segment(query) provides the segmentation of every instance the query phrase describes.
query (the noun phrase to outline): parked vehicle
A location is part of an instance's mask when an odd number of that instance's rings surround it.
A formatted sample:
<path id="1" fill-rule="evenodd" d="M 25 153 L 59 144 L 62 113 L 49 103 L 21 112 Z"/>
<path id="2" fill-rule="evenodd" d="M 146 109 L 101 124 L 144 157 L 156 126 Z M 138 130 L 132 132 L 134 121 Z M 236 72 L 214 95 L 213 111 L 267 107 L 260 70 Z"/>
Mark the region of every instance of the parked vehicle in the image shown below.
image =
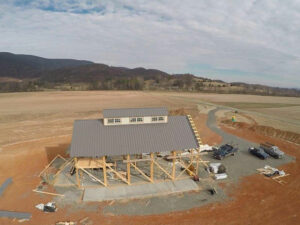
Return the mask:
<path id="1" fill-rule="evenodd" d="M 231 155 L 233 156 L 238 150 L 239 149 L 235 148 L 232 146 L 228 144 L 226 144 L 219 147 L 220 148 L 215 148 L 213 154 L 214 158 L 221 160 L 227 156 Z"/>
<path id="2" fill-rule="evenodd" d="M 260 147 L 268 154 L 273 157 L 277 159 L 282 158 L 284 156 L 284 152 L 281 151 L 278 147 L 273 145 L 273 144 L 267 142 L 265 143 L 260 144 Z"/>
<path id="3" fill-rule="evenodd" d="M 247 150 L 253 155 L 254 155 L 263 160 L 268 159 L 266 158 L 270 157 L 263 149 L 259 147 L 260 148 L 251 147 Z"/>

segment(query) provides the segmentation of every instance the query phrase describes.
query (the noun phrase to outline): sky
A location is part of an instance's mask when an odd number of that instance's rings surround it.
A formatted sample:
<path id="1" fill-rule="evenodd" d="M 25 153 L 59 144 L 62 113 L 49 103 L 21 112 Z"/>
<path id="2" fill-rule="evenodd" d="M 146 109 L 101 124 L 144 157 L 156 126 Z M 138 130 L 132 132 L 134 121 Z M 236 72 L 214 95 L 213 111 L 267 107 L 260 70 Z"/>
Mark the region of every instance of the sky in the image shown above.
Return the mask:
<path id="1" fill-rule="evenodd" d="M 294 0 L 230 0 L 224 1 L 210 0 L 149 0 L 145 1 L 135 0 L 107 0 L 0 0 L 0 51 L 4 51 L 19 54 L 30 54 L 50 58 L 66 58 L 83 59 L 115 66 L 155 68 L 170 73 L 193 73 L 194 75 L 227 81 L 235 81 L 264 84 L 282 87 L 300 88 L 300 0 Z"/>

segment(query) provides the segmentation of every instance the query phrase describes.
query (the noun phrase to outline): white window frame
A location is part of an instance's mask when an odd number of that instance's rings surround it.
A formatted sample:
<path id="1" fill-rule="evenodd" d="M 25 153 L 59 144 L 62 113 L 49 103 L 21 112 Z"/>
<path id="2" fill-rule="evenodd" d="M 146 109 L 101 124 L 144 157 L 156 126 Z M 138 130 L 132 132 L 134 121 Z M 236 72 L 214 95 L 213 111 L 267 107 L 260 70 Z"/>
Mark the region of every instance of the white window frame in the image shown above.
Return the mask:
<path id="1" fill-rule="evenodd" d="M 144 118 L 142 117 L 137 117 L 137 123 L 143 123 L 144 122 Z M 142 120 L 139 120 L 140 119 Z"/>
<path id="2" fill-rule="evenodd" d="M 161 116 L 159 118 L 158 116 L 158 121 L 163 122 L 161 121 L 165 121 L 165 117 Z"/>
<path id="3" fill-rule="evenodd" d="M 153 122 L 157 122 L 158 120 L 158 118 L 156 117 L 152 117 L 151 120 Z"/>
<path id="4" fill-rule="evenodd" d="M 110 124 L 114 124 L 115 120 L 113 118 L 109 118 L 108 120 L 107 118 L 107 123 Z"/>
<path id="5" fill-rule="evenodd" d="M 117 124 L 121 123 L 121 118 L 115 118 L 114 121 L 114 123 L 119 123 Z"/>
<path id="6" fill-rule="evenodd" d="M 130 123 L 136 123 L 137 122 L 137 118 L 135 117 L 130 117 L 129 120 Z"/>

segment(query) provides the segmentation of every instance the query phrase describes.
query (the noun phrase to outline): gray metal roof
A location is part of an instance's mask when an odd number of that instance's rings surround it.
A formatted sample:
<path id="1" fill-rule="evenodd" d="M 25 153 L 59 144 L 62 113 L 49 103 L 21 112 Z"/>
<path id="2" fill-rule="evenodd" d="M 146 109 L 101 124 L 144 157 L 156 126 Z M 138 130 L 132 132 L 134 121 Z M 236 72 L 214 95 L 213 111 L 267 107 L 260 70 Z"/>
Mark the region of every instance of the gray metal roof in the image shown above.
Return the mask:
<path id="1" fill-rule="evenodd" d="M 70 153 L 71 157 L 95 157 L 107 155 L 107 156 L 144 153 L 189 149 L 198 147 L 198 145 L 189 122 L 186 116 L 168 116 L 168 123 L 131 125 L 123 125 L 105 126 L 102 120 L 79 120 L 74 122 L 74 126 Z"/>
<path id="2" fill-rule="evenodd" d="M 112 109 L 105 109 L 102 111 L 103 115 L 104 118 L 123 117 L 143 116 L 167 116 L 168 114 L 168 112 L 167 108 L 163 107 L 158 107 L 160 108 L 130 108 Z"/>

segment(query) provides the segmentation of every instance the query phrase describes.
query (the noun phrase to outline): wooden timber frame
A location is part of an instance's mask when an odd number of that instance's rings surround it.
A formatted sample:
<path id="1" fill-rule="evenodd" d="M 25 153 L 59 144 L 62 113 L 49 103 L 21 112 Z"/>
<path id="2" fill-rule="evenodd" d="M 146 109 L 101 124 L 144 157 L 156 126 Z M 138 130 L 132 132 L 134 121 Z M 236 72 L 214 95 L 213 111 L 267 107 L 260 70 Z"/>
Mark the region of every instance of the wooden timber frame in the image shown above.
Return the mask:
<path id="1" fill-rule="evenodd" d="M 130 155 L 123 156 L 124 161 L 123 159 L 123 163 L 126 163 L 126 171 L 117 171 L 117 164 L 115 160 L 114 164 L 106 162 L 106 156 L 102 156 L 101 158 L 75 158 L 69 161 L 66 161 L 64 167 L 72 161 L 74 161 L 76 176 L 77 185 L 80 189 L 81 185 L 80 180 L 82 176 L 82 173 L 80 177 L 78 172 L 82 171 L 84 172 L 93 179 L 102 185 L 108 188 L 109 184 L 107 177 L 107 172 L 111 172 L 115 174 L 117 178 L 118 178 L 128 185 L 132 185 L 131 178 L 131 168 L 135 168 L 135 171 L 139 172 L 146 181 L 153 183 L 157 180 L 154 179 L 154 167 L 156 167 L 166 175 L 170 180 L 174 181 L 182 178 L 180 177 L 186 172 L 190 176 L 194 176 L 198 175 L 199 169 L 199 164 L 203 164 L 208 169 L 208 161 L 203 161 L 200 156 L 207 153 L 200 153 L 200 146 L 202 143 L 198 132 L 195 124 L 191 116 L 192 115 L 187 115 L 188 119 L 196 140 L 199 148 L 193 149 L 189 149 L 189 154 L 182 154 L 182 151 L 173 150 L 167 159 L 172 161 L 172 168 L 170 172 L 161 165 L 159 163 L 156 156 L 155 158 L 156 153 L 152 152 L 150 153 L 150 157 L 146 158 L 139 158 L 131 159 Z M 149 170 L 150 174 L 145 173 L 142 169 L 137 166 L 138 162 L 142 162 L 143 161 L 150 161 Z M 103 174 L 103 180 L 101 180 L 88 171 L 88 169 L 97 169 L 102 168 Z M 177 163 L 181 166 L 182 170 L 179 174 L 176 174 L 176 165 Z M 188 163 L 184 162 L 182 158 L 189 158 Z M 126 174 L 124 177 L 124 173 Z"/>
<path id="2" fill-rule="evenodd" d="M 206 167 L 208 161 L 202 161 L 201 156 L 207 153 L 201 153 L 199 149 L 191 149 L 189 153 L 183 154 L 182 155 L 182 151 L 171 151 L 171 154 L 166 158 L 171 161 L 171 171 L 169 171 L 160 164 L 158 160 L 157 153 L 151 152 L 149 157 L 140 159 L 141 158 L 134 158 L 133 160 L 129 154 L 122 158 L 126 158 L 122 162 L 126 164 L 126 171 L 121 171 L 117 170 L 117 162 L 111 163 L 106 162 L 106 156 L 99 158 L 76 158 L 66 161 L 64 168 L 68 164 L 74 161 L 75 170 L 76 174 L 76 182 L 78 187 L 82 188 L 81 181 L 80 170 L 86 174 L 101 185 L 106 187 L 110 187 L 107 177 L 107 173 L 110 172 L 114 173 L 121 181 L 128 185 L 132 185 L 131 178 L 131 168 L 134 168 L 144 179 L 147 182 L 155 183 L 157 180 L 154 179 L 154 168 L 157 168 L 165 174 L 168 179 L 174 181 L 179 179 L 183 179 L 182 176 L 185 172 L 190 176 L 194 176 L 198 174 L 200 164 L 204 164 Z M 148 174 L 138 167 L 138 162 L 144 162 L 149 160 L 149 168 L 150 174 Z M 87 170 L 92 169 L 96 169 L 102 168 L 103 174 L 103 178 L 102 180 L 97 177 Z M 176 174 L 176 164 L 180 165 L 182 169 L 181 173 Z M 183 158 L 188 158 L 188 163 L 184 162 Z M 193 165 L 194 169 L 191 169 L 191 165 Z"/>

